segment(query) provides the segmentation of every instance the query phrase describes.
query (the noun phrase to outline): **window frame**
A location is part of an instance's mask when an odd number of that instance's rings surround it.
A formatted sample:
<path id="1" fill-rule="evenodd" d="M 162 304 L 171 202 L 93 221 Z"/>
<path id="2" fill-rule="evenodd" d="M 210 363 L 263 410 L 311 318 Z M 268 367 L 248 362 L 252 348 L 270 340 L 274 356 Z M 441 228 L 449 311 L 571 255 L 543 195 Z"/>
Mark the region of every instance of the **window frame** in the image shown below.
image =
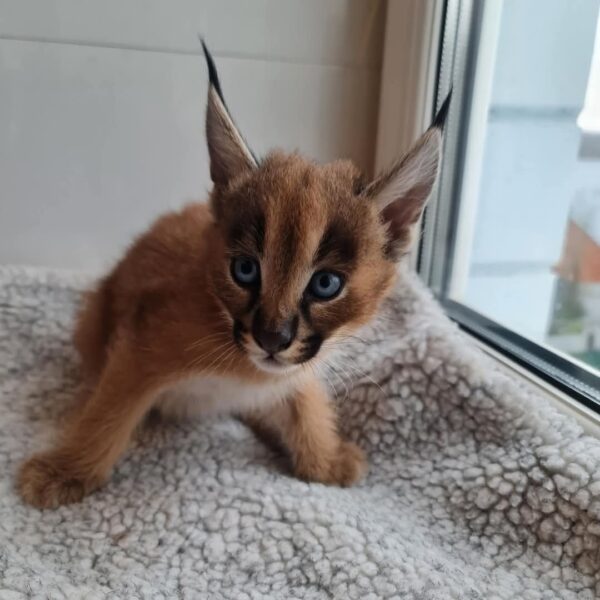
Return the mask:
<path id="1" fill-rule="evenodd" d="M 465 273 L 454 272 L 457 242 L 468 245 L 474 221 L 465 211 L 464 199 L 469 203 L 477 202 L 478 186 L 472 185 L 466 196 L 463 192 L 466 184 L 464 173 L 477 157 L 481 160 L 485 127 L 476 120 L 482 116 L 475 109 L 489 100 L 495 52 L 479 52 L 481 39 L 488 40 L 498 35 L 500 3 L 484 3 L 477 0 L 445 0 L 444 5 L 440 39 L 434 102 L 430 100 L 430 119 L 452 87 L 453 96 L 445 132 L 442 166 L 437 186 L 429 201 L 423 220 L 420 241 L 417 251 L 416 266 L 421 277 L 432 290 L 449 317 L 465 331 L 500 354 L 556 388 L 596 413 L 600 413 L 600 376 L 553 350 L 529 339 L 455 300 L 451 299 L 457 280 L 466 277 Z M 463 253 L 460 259 L 463 265 L 468 262 L 468 256 Z"/>

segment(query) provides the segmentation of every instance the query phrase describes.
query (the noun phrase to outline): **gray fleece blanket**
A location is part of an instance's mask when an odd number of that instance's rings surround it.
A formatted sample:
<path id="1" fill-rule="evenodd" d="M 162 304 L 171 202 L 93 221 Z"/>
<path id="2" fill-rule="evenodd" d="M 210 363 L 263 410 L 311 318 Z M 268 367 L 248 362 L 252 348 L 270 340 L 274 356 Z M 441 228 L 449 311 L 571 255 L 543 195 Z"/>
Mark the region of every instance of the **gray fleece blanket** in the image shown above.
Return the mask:
<path id="1" fill-rule="evenodd" d="M 336 361 L 328 377 L 338 396 L 345 432 L 367 450 L 370 463 L 369 476 L 358 486 L 345 490 L 297 481 L 288 475 L 280 459 L 235 421 L 155 425 L 142 431 L 107 485 L 77 505 L 42 512 L 23 505 L 13 489 L 15 470 L 22 459 L 46 443 L 71 404 L 78 381 L 77 364 L 69 340 L 73 312 L 83 280 L 70 275 L 4 267 L 0 275 L 0 600 L 27 598 L 216 598 L 247 599 L 310 598 L 505 599 L 594 598 L 600 594 L 600 442 L 584 435 L 576 422 L 554 410 L 546 401 L 500 371 L 451 324 L 414 276 L 399 286 L 376 325 L 364 331 Z"/>

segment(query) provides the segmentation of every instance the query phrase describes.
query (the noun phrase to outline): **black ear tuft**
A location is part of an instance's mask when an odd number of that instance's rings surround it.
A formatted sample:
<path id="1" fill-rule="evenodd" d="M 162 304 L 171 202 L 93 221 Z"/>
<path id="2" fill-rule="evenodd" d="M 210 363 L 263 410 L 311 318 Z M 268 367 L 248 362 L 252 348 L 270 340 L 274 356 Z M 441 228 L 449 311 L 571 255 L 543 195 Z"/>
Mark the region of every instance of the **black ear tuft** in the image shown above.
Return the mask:
<path id="1" fill-rule="evenodd" d="M 216 66 L 213 58 L 205 43 L 203 38 L 199 36 L 199 39 L 202 45 L 202 46 L 207 64 L 209 77 L 209 83 L 213 85 L 219 96 L 222 102 L 225 103 Z"/>
<path id="2" fill-rule="evenodd" d="M 431 128 L 437 128 L 443 130 L 445 125 L 448 113 L 452 95 L 452 87 L 442 104 L 432 123 Z"/>
<path id="3" fill-rule="evenodd" d="M 232 179 L 241 174 L 257 167 L 257 161 L 232 119 L 224 100 L 220 83 L 215 63 L 203 39 L 200 38 L 207 64 L 209 77 L 206 117 L 206 133 L 210 162 L 210 174 L 215 185 L 227 185 Z"/>

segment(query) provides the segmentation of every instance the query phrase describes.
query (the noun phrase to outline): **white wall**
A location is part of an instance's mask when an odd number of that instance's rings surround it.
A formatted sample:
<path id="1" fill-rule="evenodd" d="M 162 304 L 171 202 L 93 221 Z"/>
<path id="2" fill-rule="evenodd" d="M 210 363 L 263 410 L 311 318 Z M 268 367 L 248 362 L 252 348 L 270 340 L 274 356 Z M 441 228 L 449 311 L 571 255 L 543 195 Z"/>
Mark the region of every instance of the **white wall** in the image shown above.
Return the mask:
<path id="1" fill-rule="evenodd" d="M 190 200 L 206 198 L 209 182 L 203 126 L 207 71 L 199 52 L 198 32 L 204 35 L 215 56 L 230 109 L 248 141 L 259 155 L 272 147 L 297 148 L 321 161 L 348 156 L 366 170 L 372 168 L 385 8 L 383 0 L 102 0 L 0 0 L 0 263 L 27 264 L 92 269 L 105 268 L 120 253 L 133 234 L 142 230 L 157 214 Z"/>

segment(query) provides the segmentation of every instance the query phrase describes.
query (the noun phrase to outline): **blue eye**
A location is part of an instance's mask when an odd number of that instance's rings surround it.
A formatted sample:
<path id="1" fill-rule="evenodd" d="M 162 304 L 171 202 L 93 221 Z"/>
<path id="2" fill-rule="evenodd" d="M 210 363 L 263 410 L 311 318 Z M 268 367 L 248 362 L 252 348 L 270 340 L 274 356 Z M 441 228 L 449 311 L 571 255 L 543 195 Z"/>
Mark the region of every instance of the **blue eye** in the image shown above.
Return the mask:
<path id="1" fill-rule="evenodd" d="M 343 286 L 342 278 L 338 275 L 334 273 L 325 271 L 319 271 L 312 276 L 308 287 L 313 296 L 320 299 L 331 299 L 337 295 L 341 290 Z"/>
<path id="2" fill-rule="evenodd" d="M 247 257 L 240 257 L 232 259 L 231 270 L 232 276 L 237 283 L 241 285 L 251 285 L 257 283 L 259 279 L 259 265 L 254 259 Z"/>

